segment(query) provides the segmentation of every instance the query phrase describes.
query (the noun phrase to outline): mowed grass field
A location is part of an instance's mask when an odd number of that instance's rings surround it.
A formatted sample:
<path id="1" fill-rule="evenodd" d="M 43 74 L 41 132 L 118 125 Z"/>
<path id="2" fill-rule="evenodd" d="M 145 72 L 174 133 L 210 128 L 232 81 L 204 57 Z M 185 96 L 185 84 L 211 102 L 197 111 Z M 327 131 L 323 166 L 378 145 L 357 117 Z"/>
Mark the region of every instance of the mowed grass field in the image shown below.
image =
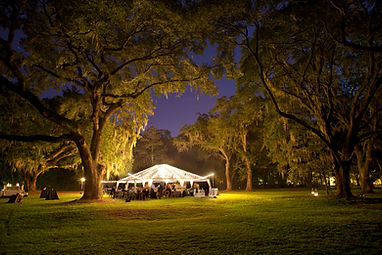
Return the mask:
<path id="1" fill-rule="evenodd" d="M 360 201 L 348 201 L 323 197 L 313 197 L 308 189 L 278 189 L 276 190 L 262 190 L 248 193 L 240 192 L 223 193 L 217 198 L 196 198 L 190 197 L 143 201 L 134 201 L 127 203 L 122 200 L 114 200 L 107 197 L 101 202 L 90 203 L 72 202 L 81 197 L 79 193 L 59 192 L 60 200 L 48 201 L 39 198 L 38 193 L 25 198 L 22 204 L 7 204 L 7 199 L 0 199 L 0 254 L 382 254 L 382 193 L 369 195 L 370 200 Z"/>

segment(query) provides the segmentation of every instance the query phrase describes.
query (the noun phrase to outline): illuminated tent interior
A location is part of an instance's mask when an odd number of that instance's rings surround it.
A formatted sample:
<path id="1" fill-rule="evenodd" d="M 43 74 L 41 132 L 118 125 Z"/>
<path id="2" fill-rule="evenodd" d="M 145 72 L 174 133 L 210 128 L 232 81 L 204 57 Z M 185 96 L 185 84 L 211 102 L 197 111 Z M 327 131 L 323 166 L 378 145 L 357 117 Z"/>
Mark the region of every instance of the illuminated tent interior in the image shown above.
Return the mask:
<path id="1" fill-rule="evenodd" d="M 209 178 L 210 175 L 203 177 L 186 171 L 166 164 L 158 164 L 134 174 L 130 174 L 128 176 L 117 181 L 103 181 L 103 183 L 116 183 L 116 187 L 122 183 L 134 183 L 135 186 L 138 183 L 142 183 L 144 186 L 146 182 L 150 186 L 154 183 L 172 183 L 179 182 L 181 186 L 184 186 L 187 181 L 192 186 L 194 182 L 207 182 L 208 186 L 211 187 L 211 184 Z"/>

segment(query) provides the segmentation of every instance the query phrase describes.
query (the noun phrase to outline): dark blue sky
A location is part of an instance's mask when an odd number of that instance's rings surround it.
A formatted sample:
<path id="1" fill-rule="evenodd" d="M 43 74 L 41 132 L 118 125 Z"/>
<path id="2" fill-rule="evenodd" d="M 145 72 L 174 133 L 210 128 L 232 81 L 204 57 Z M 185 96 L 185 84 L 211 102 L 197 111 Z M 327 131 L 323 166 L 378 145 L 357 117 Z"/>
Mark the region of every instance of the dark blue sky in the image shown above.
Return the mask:
<path id="1" fill-rule="evenodd" d="M 154 103 L 156 107 L 154 114 L 150 119 L 150 123 L 154 125 L 158 129 L 165 129 L 170 131 L 173 137 L 177 136 L 180 128 L 181 128 L 186 124 L 193 124 L 197 118 L 197 113 L 207 113 L 215 104 L 216 99 L 222 96 L 232 96 L 235 92 L 235 84 L 232 80 L 222 79 L 215 82 L 218 90 L 218 97 L 211 97 L 207 95 L 200 95 L 198 101 L 197 93 L 187 90 L 183 96 L 179 97 L 172 95 L 167 99 L 163 96 L 160 98 L 155 98 Z"/>
<path id="2" fill-rule="evenodd" d="M 218 92 L 218 96 L 212 97 L 205 95 L 200 95 L 198 100 L 197 92 L 191 92 L 188 90 L 183 96 L 179 97 L 172 95 L 167 99 L 163 96 L 160 98 L 154 98 L 154 104 L 156 108 L 152 117 L 151 115 L 150 122 L 158 129 L 165 129 L 171 131 L 173 138 L 179 134 L 179 130 L 186 124 L 193 124 L 197 118 L 197 113 L 208 113 L 214 106 L 217 99 L 223 96 L 233 96 L 236 90 L 234 81 L 223 78 L 215 82 Z M 202 55 L 193 54 L 193 60 L 198 64 L 211 64 L 217 54 L 216 49 L 217 45 L 212 45 L 208 43 Z M 236 63 L 238 62 L 241 56 L 239 48 L 236 48 L 234 58 Z"/>

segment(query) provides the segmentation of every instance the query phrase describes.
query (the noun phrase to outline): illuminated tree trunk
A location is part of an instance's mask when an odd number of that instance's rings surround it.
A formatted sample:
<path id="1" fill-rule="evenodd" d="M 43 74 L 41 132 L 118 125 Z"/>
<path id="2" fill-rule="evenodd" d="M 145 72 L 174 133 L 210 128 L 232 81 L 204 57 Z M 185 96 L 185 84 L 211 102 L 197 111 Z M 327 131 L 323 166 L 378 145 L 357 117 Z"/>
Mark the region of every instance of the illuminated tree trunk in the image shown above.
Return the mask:
<path id="1" fill-rule="evenodd" d="M 87 200 L 99 200 L 103 198 L 103 192 L 102 181 L 105 174 L 105 170 L 103 166 L 99 164 L 100 148 L 101 140 L 104 128 L 107 120 L 111 114 L 116 108 L 110 108 L 106 113 L 102 113 L 100 109 L 100 104 L 101 99 L 100 92 L 94 94 L 94 97 L 92 102 L 93 110 L 92 118 L 93 126 L 93 130 L 91 144 L 89 149 L 83 136 L 79 134 L 74 135 L 76 144 L 80 153 L 81 158 L 84 169 L 85 182 L 85 186 L 83 197 L 80 199 Z"/>
<path id="2" fill-rule="evenodd" d="M 253 188 L 252 183 L 252 171 L 249 160 L 248 160 L 247 156 L 245 156 L 245 160 L 247 169 L 247 178 L 246 191 L 252 191 Z"/>
<path id="3" fill-rule="evenodd" d="M 374 193 L 373 188 L 372 182 L 370 179 L 369 173 L 369 169 L 370 163 L 369 166 L 365 166 L 361 169 L 359 169 L 360 173 L 360 177 L 361 193 L 364 194 L 370 193 Z"/>
<path id="4" fill-rule="evenodd" d="M 24 183 L 25 187 L 24 188 L 26 192 L 29 192 L 36 191 L 36 184 L 37 178 L 39 175 L 39 173 L 35 172 L 29 173 L 31 172 L 24 172 Z"/>
<path id="5" fill-rule="evenodd" d="M 357 158 L 357 163 L 359 172 L 361 189 L 361 194 L 373 193 L 373 188 L 372 183 L 370 179 L 370 167 L 373 159 L 372 156 L 372 141 L 368 141 L 366 145 L 364 146 L 363 151 L 358 145 L 355 150 L 355 151 Z"/>
<path id="6" fill-rule="evenodd" d="M 248 159 L 247 150 L 247 135 L 245 131 L 245 134 L 242 135 L 243 152 L 243 157 L 246 165 L 247 171 L 247 178 L 246 191 L 252 191 L 253 186 L 252 185 L 252 172 L 250 160 Z"/>
<path id="7" fill-rule="evenodd" d="M 103 195 L 102 184 L 101 182 L 104 174 L 104 172 L 102 168 L 98 166 L 98 162 L 93 159 L 90 149 L 85 142 L 84 138 L 82 136 L 78 136 L 75 140 L 78 149 L 82 160 L 82 164 L 84 169 L 85 185 L 84 193 L 81 199 L 86 200 L 91 200 L 102 199 Z"/>
<path id="8" fill-rule="evenodd" d="M 36 184 L 38 176 L 47 170 L 44 166 L 40 164 L 37 169 L 33 169 L 33 171 L 23 171 L 24 182 L 25 188 L 24 186 L 25 191 L 29 192 L 36 191 Z"/>
<path id="9" fill-rule="evenodd" d="M 80 199 L 87 200 L 93 200 L 102 199 L 103 197 L 102 181 L 104 176 L 103 169 L 99 164 L 96 168 L 94 163 L 93 163 L 91 168 L 87 170 L 84 166 L 85 180 L 86 178 L 85 184 L 85 188 L 83 197 Z"/>
<path id="10" fill-rule="evenodd" d="M 229 171 L 230 165 L 229 160 L 226 160 L 225 166 L 225 170 L 226 180 L 227 186 L 226 190 L 229 191 L 233 190 L 232 189 L 232 187 L 230 175 L 230 169 Z"/>
<path id="11" fill-rule="evenodd" d="M 220 149 L 220 151 L 225 161 L 225 168 L 226 184 L 227 184 L 226 191 L 231 191 L 232 189 L 231 179 L 230 174 L 230 161 L 228 156 L 225 152 L 224 150 Z"/>

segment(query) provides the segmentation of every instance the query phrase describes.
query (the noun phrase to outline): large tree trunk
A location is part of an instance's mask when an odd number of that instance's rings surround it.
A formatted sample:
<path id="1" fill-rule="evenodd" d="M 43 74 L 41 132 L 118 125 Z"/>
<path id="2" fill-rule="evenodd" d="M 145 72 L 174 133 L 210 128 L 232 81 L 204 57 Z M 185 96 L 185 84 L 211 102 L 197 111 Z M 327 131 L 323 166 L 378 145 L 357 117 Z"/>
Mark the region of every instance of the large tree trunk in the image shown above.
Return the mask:
<path id="1" fill-rule="evenodd" d="M 360 173 L 360 177 L 361 193 L 363 194 L 374 193 L 373 189 L 373 185 L 371 179 L 370 181 L 369 172 L 369 167 L 365 167 L 361 169 L 359 169 Z"/>
<path id="2" fill-rule="evenodd" d="M 94 162 L 93 162 L 88 166 L 84 166 L 85 184 L 84 194 L 83 195 L 81 199 L 86 200 L 98 200 L 103 198 L 103 196 L 102 183 L 101 183 L 103 176 L 98 172 L 98 168 Z"/>
<path id="3" fill-rule="evenodd" d="M 252 171 L 250 163 L 247 156 L 245 156 L 245 160 L 247 171 L 247 178 L 246 191 L 252 191 L 253 188 L 252 183 Z"/>
<path id="4" fill-rule="evenodd" d="M 365 143 L 362 149 L 361 145 L 355 146 L 355 153 L 357 158 L 357 162 L 359 173 L 360 178 L 361 192 L 362 194 L 373 193 L 373 186 L 372 182 L 370 178 L 370 170 L 373 159 L 372 151 L 374 146 L 374 144 L 377 138 L 376 136 L 373 136 L 365 142 Z M 373 119 L 372 130 L 373 132 L 377 132 L 378 128 L 379 119 L 377 117 Z M 374 113 L 375 109 L 373 109 Z"/>
<path id="5" fill-rule="evenodd" d="M 24 183 L 25 187 L 24 188 L 26 192 L 29 192 L 36 191 L 36 184 L 37 178 L 39 174 L 40 173 L 35 172 L 31 173 L 27 172 L 24 172 Z"/>
<path id="6" fill-rule="evenodd" d="M 92 167 L 89 169 L 84 168 L 86 182 L 85 180 L 85 188 L 83 196 L 81 199 L 86 200 L 94 200 L 94 199 L 98 200 L 103 198 L 102 180 L 103 180 L 104 175 L 102 171 L 100 171 L 101 166 L 94 166 L 96 165 L 93 161 Z"/>
<path id="7" fill-rule="evenodd" d="M 225 161 L 225 168 L 226 184 L 227 184 L 226 191 L 231 191 L 232 189 L 231 179 L 230 174 L 230 161 L 228 156 L 225 152 L 224 150 L 220 149 L 219 150 Z"/>
<path id="8" fill-rule="evenodd" d="M 226 159 L 225 165 L 225 169 L 226 181 L 227 185 L 226 189 L 227 191 L 231 191 L 232 189 L 231 179 L 230 176 L 230 172 L 229 167 L 230 169 L 230 164 L 229 159 Z"/>
<path id="9" fill-rule="evenodd" d="M 23 172 L 24 179 L 24 183 L 25 187 L 24 188 L 26 192 L 29 192 L 36 191 L 36 184 L 38 176 L 45 171 L 46 168 L 44 167 L 40 164 L 36 170 L 35 171 L 27 172 Z"/>
<path id="10" fill-rule="evenodd" d="M 336 180 L 336 196 L 339 198 L 344 198 L 349 199 L 353 196 L 351 192 L 350 185 L 350 173 L 349 175 L 350 167 L 350 161 L 345 162 L 345 161 L 340 160 L 338 156 L 336 156 L 332 151 L 331 153 L 332 158 L 334 165 L 334 169 Z"/>
<path id="11" fill-rule="evenodd" d="M 336 169 L 335 167 L 336 185 L 336 190 L 337 188 L 336 196 L 339 198 L 344 198 L 349 199 L 353 196 L 351 192 L 350 183 L 350 177 L 349 173 L 350 165 L 349 163 L 341 162 L 340 163 Z"/>
<path id="12" fill-rule="evenodd" d="M 252 185 L 252 172 L 250 160 L 248 159 L 247 152 L 247 132 L 244 132 L 244 133 L 241 138 L 242 140 L 242 145 L 244 154 L 243 155 L 244 160 L 246 165 L 247 171 L 247 176 L 246 191 L 252 191 L 253 186 Z"/>
<path id="13" fill-rule="evenodd" d="M 84 168 L 85 182 L 85 188 L 84 193 L 81 199 L 84 200 L 100 200 L 103 198 L 103 194 L 102 181 L 104 177 L 105 173 L 104 167 L 99 164 L 100 148 L 101 140 L 104 128 L 107 120 L 109 116 L 113 111 L 109 111 L 109 113 L 105 115 L 102 115 L 99 108 L 100 103 L 100 98 L 99 93 L 92 103 L 93 105 L 93 114 L 92 118 L 93 124 L 93 132 L 90 149 L 88 145 L 87 145 L 83 136 L 79 134 L 74 135 L 78 138 L 75 141 L 81 156 L 82 162 Z"/>
<path id="14" fill-rule="evenodd" d="M 84 193 L 81 199 L 84 200 L 98 200 L 103 198 L 102 182 L 103 174 L 102 168 L 98 167 L 98 164 L 93 158 L 89 148 L 85 142 L 84 138 L 82 136 L 78 135 L 75 141 L 81 157 L 82 163 L 84 169 L 85 185 Z"/>
<path id="15" fill-rule="evenodd" d="M 357 158 L 357 164 L 359 172 L 361 189 L 361 194 L 373 193 L 373 187 L 372 183 L 370 179 L 370 167 L 373 159 L 372 156 L 372 145 L 370 140 L 363 149 L 363 151 L 358 145 L 355 149 L 355 151 Z"/>

